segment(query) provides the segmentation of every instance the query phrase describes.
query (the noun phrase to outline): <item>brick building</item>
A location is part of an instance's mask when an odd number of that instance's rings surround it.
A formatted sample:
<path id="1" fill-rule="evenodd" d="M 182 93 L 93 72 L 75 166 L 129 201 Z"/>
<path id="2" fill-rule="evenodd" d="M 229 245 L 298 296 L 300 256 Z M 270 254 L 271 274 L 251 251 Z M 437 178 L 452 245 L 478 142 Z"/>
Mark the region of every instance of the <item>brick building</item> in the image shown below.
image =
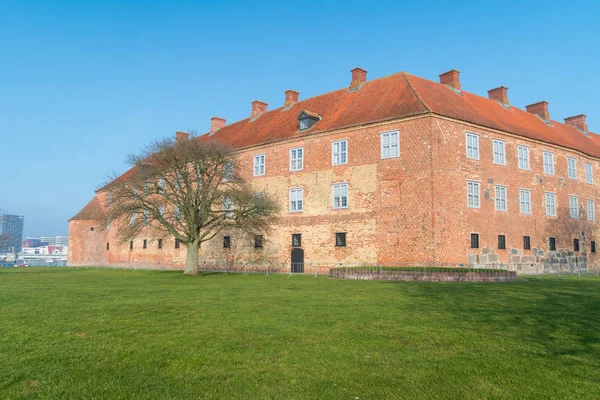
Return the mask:
<path id="1" fill-rule="evenodd" d="M 213 117 L 210 131 L 196 140 L 211 138 L 235 147 L 242 175 L 250 180 L 256 192 L 268 191 L 281 200 L 281 211 L 271 235 L 260 243 L 238 238 L 226 232 L 200 248 L 200 262 L 231 259 L 261 262 L 289 262 L 293 257 L 315 264 L 352 263 L 444 265 L 504 263 L 514 265 L 522 263 L 540 265 L 550 262 L 564 264 L 595 262 L 597 231 L 595 212 L 599 183 L 600 137 L 588 131 L 585 114 L 565 119 L 564 123 L 552 120 L 545 100 L 528 106 L 525 111 L 510 105 L 506 86 L 490 90 L 487 98 L 461 90 L 458 70 L 440 74 L 440 83 L 401 73 L 369 81 L 365 70 L 355 68 L 349 87 L 300 101 L 298 91 L 286 90 L 283 106 L 270 111 L 265 102 L 253 101 L 250 118 L 228 125 L 225 119 Z M 108 230 L 96 229 L 104 219 L 107 191 L 100 191 L 69 223 L 69 264 L 74 265 L 125 265 L 183 267 L 186 250 L 167 238 L 159 244 L 141 236 L 129 244 L 118 244 L 115 225 Z"/>

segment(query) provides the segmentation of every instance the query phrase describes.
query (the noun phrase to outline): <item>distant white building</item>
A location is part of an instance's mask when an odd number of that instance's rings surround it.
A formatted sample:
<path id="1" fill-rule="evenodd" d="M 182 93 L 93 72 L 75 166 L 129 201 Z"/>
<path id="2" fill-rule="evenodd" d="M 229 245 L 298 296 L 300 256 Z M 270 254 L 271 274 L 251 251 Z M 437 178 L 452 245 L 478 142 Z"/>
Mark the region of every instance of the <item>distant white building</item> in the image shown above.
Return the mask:
<path id="1" fill-rule="evenodd" d="M 41 242 L 45 242 L 49 244 L 47 245 L 54 246 L 68 246 L 68 236 L 54 236 L 50 237 L 42 237 L 40 238 Z"/>
<path id="2" fill-rule="evenodd" d="M 66 265 L 68 251 L 68 247 L 66 246 L 44 245 L 46 246 L 28 247 L 23 248 L 21 253 L 18 256 L 18 261 L 23 263 L 25 265 L 36 266 L 34 265 L 42 266 L 46 265 L 62 266 Z"/>

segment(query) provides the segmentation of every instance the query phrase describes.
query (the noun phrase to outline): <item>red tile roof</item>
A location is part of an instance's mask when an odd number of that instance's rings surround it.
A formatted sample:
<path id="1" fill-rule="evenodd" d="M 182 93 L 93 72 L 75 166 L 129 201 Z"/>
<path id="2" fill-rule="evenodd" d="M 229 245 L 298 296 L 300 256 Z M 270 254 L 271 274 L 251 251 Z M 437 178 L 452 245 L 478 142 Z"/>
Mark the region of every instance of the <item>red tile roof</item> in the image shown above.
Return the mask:
<path id="1" fill-rule="evenodd" d="M 217 140 L 239 149 L 304 135 L 429 113 L 440 115 L 491 128 L 537 140 L 574 149 L 591 156 L 600 157 L 600 136 L 591 133 L 588 137 L 574 127 L 555 121 L 551 121 L 552 127 L 548 125 L 536 115 L 514 107 L 506 108 L 494 100 L 463 91 L 458 94 L 445 85 L 404 73 L 399 73 L 367 82 L 357 92 L 345 88 L 298 102 L 289 108 L 280 108 L 264 113 L 254 120 L 249 118 L 224 127 L 211 135 L 204 135 L 199 138 Z M 316 114 L 321 115 L 322 119 L 309 130 L 305 132 L 299 132 L 297 118 L 302 110 L 310 110 Z"/>
<path id="2" fill-rule="evenodd" d="M 104 220 L 105 216 L 103 211 L 99 200 L 97 196 L 93 196 L 95 197 L 78 213 L 69 220 Z"/>
<path id="3" fill-rule="evenodd" d="M 444 85 L 408 74 L 404 74 L 420 97 L 431 112 L 441 115 L 492 128 L 537 140 L 570 148 L 595 157 L 600 157 L 600 136 L 590 133 L 588 137 L 576 128 L 557 121 L 551 121 L 552 127 L 548 125 L 536 115 L 514 107 L 507 109 L 497 102 L 493 100 L 462 91 L 459 95 Z"/>
<path id="4" fill-rule="evenodd" d="M 428 112 L 427 108 L 421 103 L 410 86 L 404 74 L 400 73 L 367 82 L 358 90 L 354 91 L 345 88 L 301 101 L 288 108 L 279 108 L 264 113 L 253 120 L 249 118 L 223 127 L 213 134 L 200 138 L 210 137 L 238 149 L 260 144 L 311 134 L 382 121 L 423 114 Z M 309 131 L 298 132 L 298 119 L 302 110 L 308 110 L 322 117 Z"/>

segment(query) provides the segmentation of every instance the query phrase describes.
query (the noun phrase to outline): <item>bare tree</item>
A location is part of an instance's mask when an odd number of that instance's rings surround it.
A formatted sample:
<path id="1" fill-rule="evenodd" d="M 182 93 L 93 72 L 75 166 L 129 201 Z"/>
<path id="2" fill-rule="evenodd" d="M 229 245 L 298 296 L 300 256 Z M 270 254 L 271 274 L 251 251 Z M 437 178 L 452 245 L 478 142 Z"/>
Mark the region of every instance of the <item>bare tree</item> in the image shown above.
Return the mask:
<path id="1" fill-rule="evenodd" d="M 210 240 L 225 228 L 246 235 L 268 234 L 272 219 L 277 211 L 276 203 L 265 193 L 253 193 L 251 186 L 237 172 L 235 155 L 231 149 L 219 143 L 200 137 L 189 140 L 174 141 L 169 139 L 157 141 L 147 146 L 137 155 L 130 155 L 127 160 L 133 167 L 130 172 L 120 177 L 114 176 L 101 191 L 108 191 L 108 221 L 119 221 L 119 239 L 123 244 L 143 232 L 155 239 L 171 236 L 180 241 L 187 249 L 185 274 L 195 275 L 198 271 L 198 249 L 202 243 Z"/>

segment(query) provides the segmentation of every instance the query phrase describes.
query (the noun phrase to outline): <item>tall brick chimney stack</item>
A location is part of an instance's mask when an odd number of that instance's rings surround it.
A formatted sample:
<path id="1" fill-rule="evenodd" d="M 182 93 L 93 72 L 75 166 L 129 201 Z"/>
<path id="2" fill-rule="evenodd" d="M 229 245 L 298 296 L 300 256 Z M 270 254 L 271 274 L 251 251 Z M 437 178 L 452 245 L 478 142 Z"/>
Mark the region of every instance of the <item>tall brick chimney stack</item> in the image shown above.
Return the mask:
<path id="1" fill-rule="evenodd" d="M 267 111 L 268 107 L 268 103 L 257 100 L 256 100 L 251 103 L 252 105 L 252 109 L 250 117 L 254 118 Z"/>
<path id="2" fill-rule="evenodd" d="M 211 121 L 210 133 L 213 133 L 219 129 L 223 128 L 226 124 L 226 119 L 221 118 L 217 117 L 213 117 L 212 116 Z"/>
<path id="3" fill-rule="evenodd" d="M 548 104 L 550 104 L 546 101 L 543 101 L 529 105 L 526 106 L 526 111 L 530 113 L 537 114 L 541 117 L 549 121 L 550 117 L 550 116 L 548 108 Z"/>
<path id="4" fill-rule="evenodd" d="M 508 93 L 508 88 L 503 86 L 496 88 L 488 91 L 488 95 L 489 99 L 495 100 L 505 104 L 507 105 L 509 104 Z"/>
<path id="5" fill-rule="evenodd" d="M 184 141 L 189 139 L 190 134 L 189 133 L 178 131 L 180 132 L 176 132 L 176 142 L 179 142 Z"/>
<path id="6" fill-rule="evenodd" d="M 358 68 L 358 67 L 351 70 L 352 77 L 351 80 L 350 89 L 354 89 L 366 82 L 367 78 L 367 71 L 361 68 Z"/>
<path id="7" fill-rule="evenodd" d="M 285 94 L 285 98 L 284 107 L 288 107 L 298 102 L 299 96 L 299 92 L 292 90 L 288 90 L 284 92 Z"/>
<path id="8" fill-rule="evenodd" d="M 574 126 L 584 131 L 584 132 L 588 132 L 588 126 L 586 120 L 586 115 L 582 114 L 577 116 L 569 117 L 564 119 L 565 124 L 572 126 Z"/>
<path id="9" fill-rule="evenodd" d="M 461 86 L 459 78 L 460 71 L 454 69 L 439 75 L 441 85 L 442 84 L 448 85 L 458 90 L 461 90 Z"/>

